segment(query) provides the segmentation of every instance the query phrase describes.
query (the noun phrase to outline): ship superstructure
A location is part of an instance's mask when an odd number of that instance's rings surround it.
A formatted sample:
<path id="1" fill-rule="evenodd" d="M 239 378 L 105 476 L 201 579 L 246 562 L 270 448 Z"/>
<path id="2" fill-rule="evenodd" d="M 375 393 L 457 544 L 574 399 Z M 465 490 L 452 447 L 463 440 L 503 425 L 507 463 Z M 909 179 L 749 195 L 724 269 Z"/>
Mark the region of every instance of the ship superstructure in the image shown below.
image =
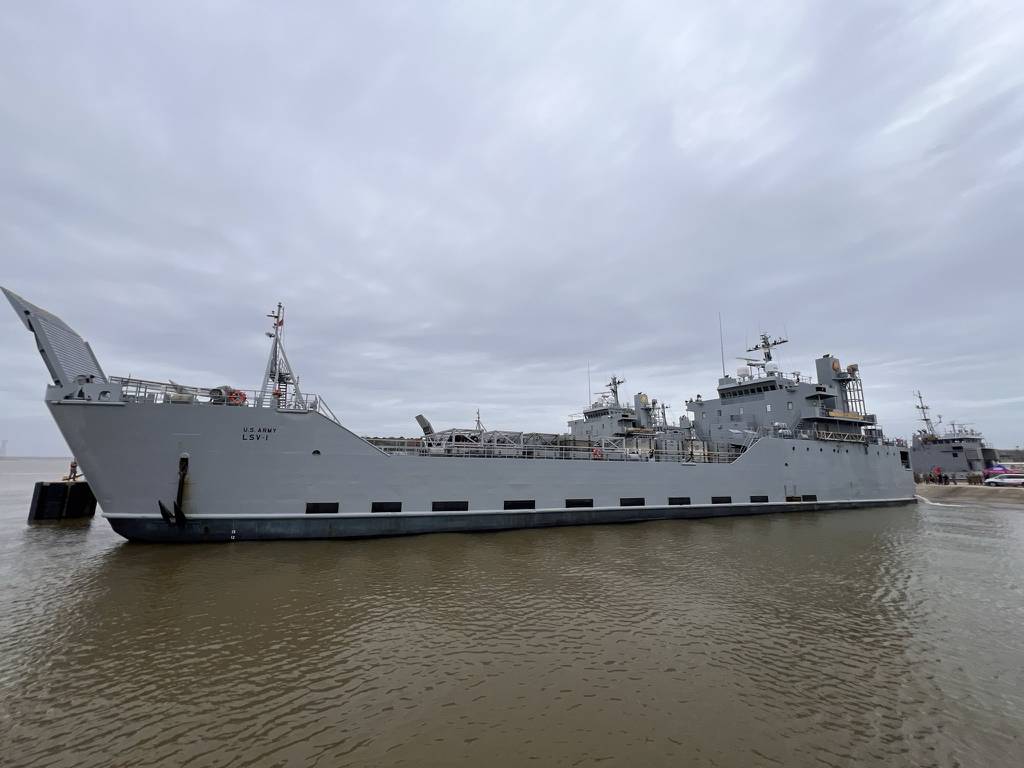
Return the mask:
<path id="1" fill-rule="evenodd" d="M 115 531 L 132 540 L 181 542 L 281 538 L 335 538 L 639 521 L 907 503 L 915 499 L 905 449 L 884 437 L 874 417 L 864 411 L 862 385 L 855 365 L 844 368 L 831 355 L 818 359 L 816 381 L 778 372 L 770 351 L 783 341 L 766 337 L 753 349 L 763 356 L 719 380 L 717 400 L 688 400 L 689 416 L 670 424 L 667 405 L 639 392 L 629 406 L 620 401 L 621 378 L 612 377 L 605 392 L 569 422 L 567 433 L 486 430 L 478 412 L 474 428 L 436 431 L 425 416 L 416 417 L 424 434 L 418 438 L 366 439 L 348 431 L 320 397 L 303 391 L 282 346 L 283 307 L 271 312 L 271 350 L 259 391 L 226 386 L 188 387 L 174 383 L 107 376 L 87 343 L 61 319 L 6 290 L 9 301 L 34 338 L 51 378 L 44 400 Z"/>
<path id="2" fill-rule="evenodd" d="M 911 446 L 911 462 L 914 473 L 918 475 L 945 475 L 958 479 L 964 479 L 971 475 L 978 475 L 999 462 L 998 452 L 986 444 L 983 434 L 966 424 L 952 421 L 940 432 L 942 417 L 938 415 L 934 421 L 930 415 L 930 409 L 919 390 L 915 395 L 917 402 L 915 406 L 922 426 L 913 434 Z"/>
<path id="3" fill-rule="evenodd" d="M 760 342 L 747 352 L 761 352 L 762 358 L 740 358 L 745 363 L 738 368 L 735 376 L 723 375 L 718 382 L 716 399 L 703 400 L 699 395 L 686 403 L 693 415 L 693 429 L 711 451 L 741 453 L 756 439 L 766 434 L 838 442 L 882 441 L 884 436 L 875 416 L 866 411 L 862 381 L 857 363 L 843 366 L 837 357 L 827 353 L 815 361 L 815 376 L 812 380 L 799 372 L 783 373 L 773 358 L 772 349 L 788 341 L 762 334 Z"/>
<path id="4" fill-rule="evenodd" d="M 571 459 L 618 461 L 690 461 L 704 457 L 703 449 L 684 416 L 676 426 L 667 422 L 667 404 L 640 392 L 634 396 L 632 407 L 619 402 L 619 388 L 625 381 L 613 375 L 607 385 L 608 389 L 580 413 L 569 416 L 567 433 L 485 429 L 478 410 L 475 426 L 435 431 L 430 421 L 422 414 L 415 417 L 423 432 L 423 438 L 366 438 L 374 445 L 390 453 L 476 457 Z"/>

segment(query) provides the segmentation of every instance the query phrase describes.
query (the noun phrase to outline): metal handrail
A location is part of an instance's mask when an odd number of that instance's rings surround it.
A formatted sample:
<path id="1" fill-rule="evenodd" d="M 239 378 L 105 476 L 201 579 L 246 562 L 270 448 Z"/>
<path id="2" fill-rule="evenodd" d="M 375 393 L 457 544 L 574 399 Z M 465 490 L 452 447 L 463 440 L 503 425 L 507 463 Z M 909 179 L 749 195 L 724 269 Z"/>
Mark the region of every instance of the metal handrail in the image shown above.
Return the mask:
<path id="1" fill-rule="evenodd" d="M 594 445 L 562 445 L 554 443 L 496 442 L 457 442 L 431 443 L 422 439 L 400 439 L 372 438 L 368 441 L 386 453 L 409 455 L 627 461 L 651 461 L 685 463 L 730 463 L 761 438 L 771 436 L 801 439 L 898 446 L 900 442 L 878 436 L 847 432 L 764 427 L 752 432 L 746 444 L 732 451 L 709 451 L 697 440 L 683 449 L 626 448 L 621 439 L 605 439 Z M 226 387 L 202 388 L 128 377 L 111 377 L 111 382 L 121 387 L 121 401 L 240 407 L 273 407 L 280 412 L 295 413 L 315 412 L 340 426 L 340 422 L 322 397 L 311 393 L 298 396 L 293 392 L 285 399 L 272 397 L 264 399 L 260 406 L 260 392 Z"/>
<path id="2" fill-rule="evenodd" d="M 234 407 L 272 407 L 281 412 L 298 413 L 315 412 L 340 425 L 339 421 L 322 397 L 316 394 L 308 393 L 298 396 L 291 392 L 286 399 L 270 397 L 264 399 L 261 406 L 259 391 L 224 387 L 202 388 L 128 377 L 111 377 L 111 382 L 121 387 L 121 400 L 127 402 L 139 402 L 203 405 Z"/>
<path id="3" fill-rule="evenodd" d="M 598 445 L 588 446 L 537 444 L 450 443 L 445 445 L 432 446 L 416 438 L 403 439 L 369 438 L 370 443 L 384 452 L 393 455 L 404 455 L 471 458 L 507 458 L 606 461 L 670 462 L 683 464 L 696 463 L 732 463 L 741 453 L 737 451 L 711 452 L 695 447 L 693 451 L 663 450 L 654 449 L 634 451 L 617 448 L 602 448 Z"/>

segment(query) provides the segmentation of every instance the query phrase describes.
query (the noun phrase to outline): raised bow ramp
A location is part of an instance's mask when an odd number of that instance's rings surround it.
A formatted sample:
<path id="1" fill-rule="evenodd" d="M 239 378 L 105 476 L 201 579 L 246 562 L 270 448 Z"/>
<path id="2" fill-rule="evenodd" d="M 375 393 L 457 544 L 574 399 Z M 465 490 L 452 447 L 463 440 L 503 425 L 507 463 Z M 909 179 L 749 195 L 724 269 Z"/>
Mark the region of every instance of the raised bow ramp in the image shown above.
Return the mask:
<path id="1" fill-rule="evenodd" d="M 90 346 L 81 336 L 57 316 L 27 301 L 7 288 L 0 288 L 26 327 L 34 334 L 38 350 L 56 386 L 66 387 L 75 383 L 82 376 L 87 380 L 108 383 L 108 380 Z"/>

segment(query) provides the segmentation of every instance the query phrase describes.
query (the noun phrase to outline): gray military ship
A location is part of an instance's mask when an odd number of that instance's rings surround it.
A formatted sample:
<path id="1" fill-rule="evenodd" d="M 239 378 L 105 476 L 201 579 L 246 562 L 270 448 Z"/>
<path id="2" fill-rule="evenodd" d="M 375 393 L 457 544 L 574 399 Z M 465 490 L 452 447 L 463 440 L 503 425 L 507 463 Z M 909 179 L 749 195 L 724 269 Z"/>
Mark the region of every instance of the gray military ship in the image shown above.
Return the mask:
<path id="1" fill-rule="evenodd" d="M 346 429 L 321 397 L 301 390 L 283 345 L 284 310 L 270 312 L 270 352 L 258 391 L 225 386 L 201 387 L 106 375 L 88 343 L 60 318 L 3 289 L 36 344 L 52 380 L 44 400 L 115 531 L 131 540 L 165 542 L 358 537 L 641 521 L 911 503 L 915 498 L 907 450 L 885 437 L 874 416 L 866 412 L 858 368 L 826 355 L 817 360 L 814 379 L 780 372 L 771 353 L 783 340 L 764 336 L 733 377 L 723 372 L 714 399 L 693 398 L 685 403 L 690 414 L 670 424 L 665 404 L 638 392 L 630 405 L 620 401 L 618 378 L 560 434 L 485 429 L 479 418 L 473 428 L 435 431 L 426 416 L 417 417 L 424 434 L 419 438 L 367 439 Z"/>
<path id="2" fill-rule="evenodd" d="M 926 405 L 922 393 L 916 392 L 918 419 L 922 424 L 912 437 L 911 448 L 911 464 L 915 475 L 945 475 L 957 479 L 965 479 L 971 475 L 981 475 L 985 469 L 992 467 L 999 462 L 998 450 L 987 446 L 982 433 L 965 424 L 953 421 L 940 433 L 941 415 L 934 423 L 929 414 L 931 408 Z"/>

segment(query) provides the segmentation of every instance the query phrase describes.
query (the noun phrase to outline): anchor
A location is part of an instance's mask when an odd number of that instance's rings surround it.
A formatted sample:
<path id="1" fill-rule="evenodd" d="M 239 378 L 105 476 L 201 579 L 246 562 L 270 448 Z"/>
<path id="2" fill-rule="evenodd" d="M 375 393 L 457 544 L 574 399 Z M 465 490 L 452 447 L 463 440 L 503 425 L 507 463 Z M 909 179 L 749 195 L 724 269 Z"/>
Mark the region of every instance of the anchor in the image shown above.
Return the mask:
<path id="1" fill-rule="evenodd" d="M 184 485 L 188 470 L 189 458 L 188 454 L 182 454 L 179 459 L 177 492 L 175 500 L 173 504 L 173 516 L 162 500 L 158 500 L 158 506 L 162 517 L 167 524 L 175 524 L 180 527 L 184 526 L 186 522 L 186 518 L 183 509 L 183 503 Z"/>

